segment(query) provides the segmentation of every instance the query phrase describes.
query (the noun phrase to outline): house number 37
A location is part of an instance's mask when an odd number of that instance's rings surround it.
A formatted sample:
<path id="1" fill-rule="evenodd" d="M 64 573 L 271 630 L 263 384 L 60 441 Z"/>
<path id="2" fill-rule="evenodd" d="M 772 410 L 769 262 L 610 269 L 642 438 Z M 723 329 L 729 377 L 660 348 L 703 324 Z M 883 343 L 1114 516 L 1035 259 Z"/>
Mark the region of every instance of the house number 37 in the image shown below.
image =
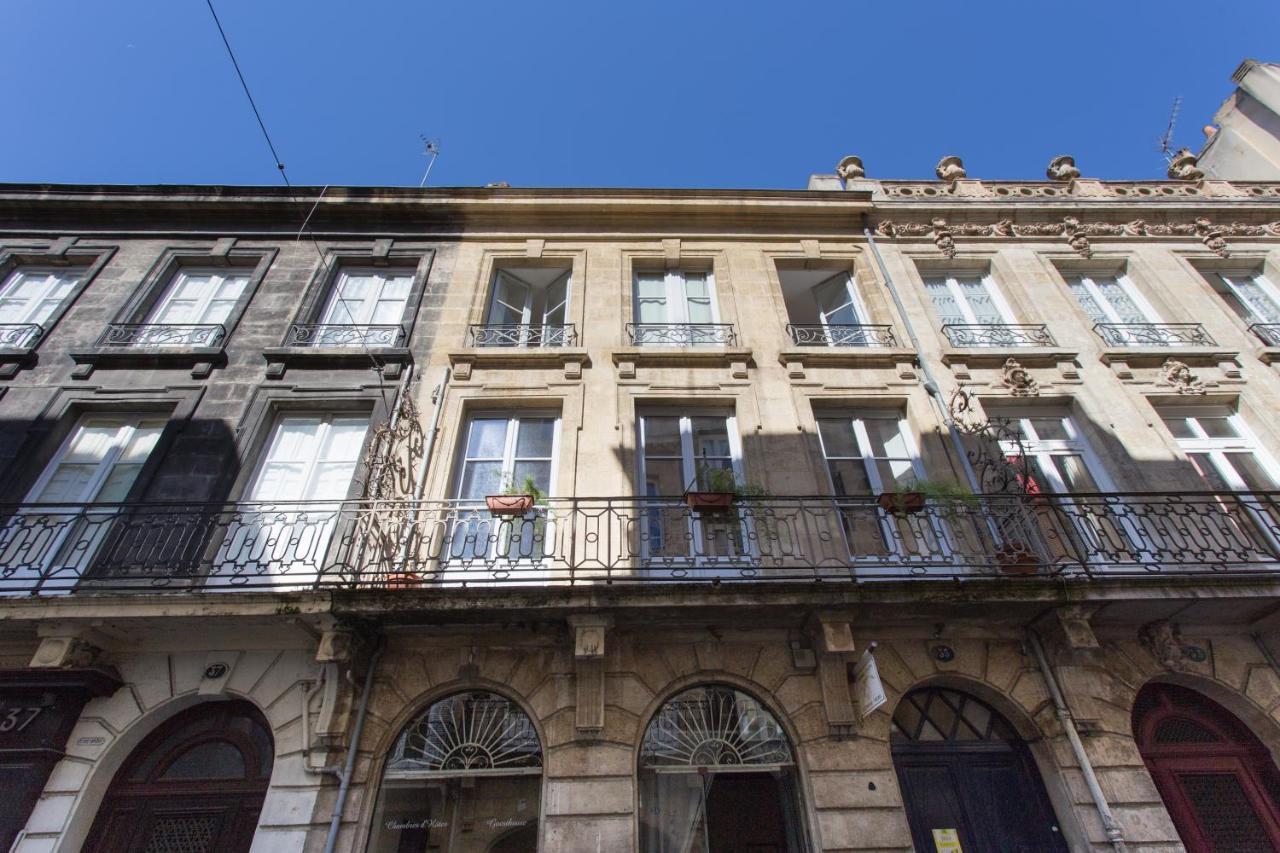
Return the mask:
<path id="1" fill-rule="evenodd" d="M 44 709 L 40 707 L 13 707 L 9 708 L 0 708 L 0 733 L 21 732 L 27 727 L 41 714 Z"/>

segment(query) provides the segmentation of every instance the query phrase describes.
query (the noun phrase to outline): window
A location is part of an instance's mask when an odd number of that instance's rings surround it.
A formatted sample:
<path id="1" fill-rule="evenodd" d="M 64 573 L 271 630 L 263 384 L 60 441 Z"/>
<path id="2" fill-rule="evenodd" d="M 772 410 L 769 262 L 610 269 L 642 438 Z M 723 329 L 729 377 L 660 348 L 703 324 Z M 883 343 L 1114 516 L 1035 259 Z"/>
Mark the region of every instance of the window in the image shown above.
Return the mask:
<path id="1" fill-rule="evenodd" d="M 0 589 L 30 589 L 34 585 L 50 585 L 48 591 L 68 591 L 90 566 L 120 509 L 112 505 L 126 500 L 165 425 L 165 419 L 150 415 L 87 415 L 79 421 L 25 497 L 22 511 L 0 531 L 0 567 L 6 573 Z"/>
<path id="2" fill-rule="evenodd" d="M 796 345 L 821 346 L 889 346 L 895 343 L 889 326 L 871 326 L 868 312 L 861 299 L 854 278 L 847 272 L 841 271 L 833 275 L 831 270 L 779 269 L 779 278 L 790 324 L 789 330 Z"/>
<path id="3" fill-rule="evenodd" d="M 1057 493 L 1115 491 L 1103 468 L 1070 417 L 1055 415 L 1038 414 L 1012 418 L 1012 426 L 1020 436 L 1033 484 L 1031 490 Z M 1020 449 L 1015 441 L 1007 441 L 1001 448 L 1005 454 L 1016 454 Z"/>
<path id="4" fill-rule="evenodd" d="M 217 576 L 210 585 L 272 585 L 286 582 L 291 574 L 300 583 L 312 582 L 323 568 L 342 561 L 341 555 L 326 561 L 331 537 L 343 517 L 343 500 L 347 497 L 367 431 L 369 417 L 362 415 L 286 415 L 277 419 L 241 506 L 227 524 L 227 534 L 215 559 Z"/>
<path id="5" fill-rule="evenodd" d="M 720 324 L 712 274 L 707 272 L 672 270 L 666 272 L 654 271 L 638 271 L 635 278 L 633 340 L 638 345 L 712 345 L 733 343 L 728 328 Z"/>
<path id="6" fill-rule="evenodd" d="M 395 346 L 404 344 L 404 332 L 402 324 L 414 277 L 412 271 L 392 272 L 369 269 L 344 269 L 339 273 L 321 313 L 318 327 L 312 333 L 292 342 L 311 346 L 332 347 Z"/>
<path id="7" fill-rule="evenodd" d="M 520 347 L 563 346 L 574 344 L 572 327 L 566 322 L 570 295 L 570 270 L 563 268 L 510 268 L 498 270 L 495 276 L 485 323 L 481 328 L 472 330 L 476 346 L 516 346 Z"/>
<path id="8" fill-rule="evenodd" d="M 1240 318 L 1254 327 L 1253 331 L 1269 346 L 1280 346 L 1280 292 L 1273 283 L 1259 272 L 1249 273 L 1214 273 L 1208 277 L 1216 289 L 1226 297 L 1228 303 Z"/>
<path id="9" fill-rule="evenodd" d="M 742 452 L 735 417 L 716 414 L 652 413 L 641 416 L 639 426 L 639 479 L 645 518 L 641 554 L 652 562 L 725 561 L 747 556 L 742 536 L 749 519 L 734 511 L 719 517 L 689 510 L 680 498 L 685 492 L 712 489 L 716 470 L 729 472 L 734 482 L 743 484 Z"/>
<path id="10" fill-rule="evenodd" d="M 516 853 L 529 853 L 538 849 L 540 804 L 543 761 L 540 740 L 531 719 L 512 701 L 493 693 L 474 691 L 453 695 L 433 704 L 406 726 L 394 744 L 384 770 L 367 849 L 371 853 L 402 853 L 406 851 Z"/>
<path id="11" fill-rule="evenodd" d="M 1149 331 L 1127 328 L 1161 323 L 1159 316 L 1127 276 L 1082 276 L 1070 277 L 1067 282 L 1069 289 L 1092 323 L 1110 327 L 1103 334 L 1104 341 L 1119 346 L 1151 343 Z"/>
<path id="12" fill-rule="evenodd" d="M 947 275 L 928 280 L 925 284 L 926 289 L 943 325 L 997 325 L 1013 323 L 1013 313 L 989 275 Z"/>
<path id="13" fill-rule="evenodd" d="M 109 345 L 122 345 L 140 347 L 211 347 L 221 345 L 225 332 L 224 326 L 247 287 L 250 277 L 248 273 L 230 273 L 220 270 L 183 269 L 177 273 L 140 326 L 113 326 L 104 342 Z"/>
<path id="14" fill-rule="evenodd" d="M 1167 409 L 1161 412 L 1162 419 L 1208 489 L 1218 491 L 1262 491 L 1276 489 L 1280 479 L 1280 468 L 1273 457 L 1263 449 L 1241 417 L 1227 409 L 1205 408 Z"/>
<path id="15" fill-rule="evenodd" d="M 466 568 L 466 561 L 540 561 L 550 554 L 555 531 L 554 516 L 545 503 L 520 516 L 496 518 L 485 510 L 485 497 L 507 493 L 547 496 L 554 491 L 554 471 L 559 439 L 559 419 L 553 416 L 532 414 L 517 416 L 476 414 L 469 419 L 463 432 L 455 491 L 457 505 L 455 522 L 452 527 L 448 554 Z"/>
<path id="16" fill-rule="evenodd" d="M 31 348 L 47 330 L 46 324 L 53 313 L 73 291 L 85 273 L 81 270 L 26 268 L 15 269 L 0 286 L 0 347 Z"/>

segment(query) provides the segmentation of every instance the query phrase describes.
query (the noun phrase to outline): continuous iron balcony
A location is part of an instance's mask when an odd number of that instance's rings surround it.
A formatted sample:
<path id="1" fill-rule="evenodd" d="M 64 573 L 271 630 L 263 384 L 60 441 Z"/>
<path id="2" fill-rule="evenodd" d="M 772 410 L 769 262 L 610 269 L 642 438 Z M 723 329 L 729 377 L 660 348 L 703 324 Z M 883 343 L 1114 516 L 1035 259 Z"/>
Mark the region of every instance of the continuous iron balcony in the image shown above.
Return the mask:
<path id="1" fill-rule="evenodd" d="M 848 347 L 897 347 L 897 341 L 891 325 L 839 324 L 788 324 L 786 328 L 796 346 Z"/>
<path id="2" fill-rule="evenodd" d="M 152 348 L 212 348 L 221 346 L 226 336 L 226 328 L 220 324 L 184 325 L 162 324 L 123 324 L 113 323 L 108 325 L 98 340 L 98 347 L 114 349 L 119 348 L 147 349 Z"/>
<path id="3" fill-rule="evenodd" d="M 582 585 L 710 581 L 793 581 L 855 582 L 1036 576 L 1093 581 L 1130 576 L 1181 578 L 1232 575 L 1280 578 L 1280 492 L 986 495 L 911 505 L 870 497 L 740 497 L 726 506 L 701 508 L 688 497 L 551 499 L 528 510 L 496 514 L 482 503 L 389 501 L 195 504 L 33 504 L 0 506 L 0 596 L 143 591 L 225 592 L 240 589 L 402 589 L 419 586 Z"/>
<path id="4" fill-rule="evenodd" d="M 406 333 L 402 325 L 313 324 L 293 324 L 289 328 L 282 346 L 291 347 L 341 348 L 390 347 L 401 347 L 405 345 Z"/>
<path id="5" fill-rule="evenodd" d="M 1266 324 L 1259 323 L 1250 325 L 1249 330 L 1255 334 L 1267 347 L 1280 347 L 1280 324 Z"/>
<path id="6" fill-rule="evenodd" d="M 1044 324 L 946 324 L 941 328 L 951 345 L 957 347 L 989 347 L 1002 348 L 1037 347 L 1053 347 L 1057 344 Z"/>
<path id="7" fill-rule="evenodd" d="M 44 334 L 44 328 L 37 324 L 0 324 L 0 349 L 28 351 L 34 348 Z"/>
<path id="8" fill-rule="evenodd" d="M 573 346 L 577 340 L 576 329 L 573 324 L 551 325 L 525 324 L 471 324 L 468 330 L 468 344 L 474 347 L 514 347 L 518 348 L 563 347 Z"/>
<path id="9" fill-rule="evenodd" d="M 715 345 L 722 346 L 737 346 L 737 336 L 733 324 L 711 323 L 627 323 L 627 330 L 633 344 L 639 346 L 674 346 L 678 347 Z"/>
<path id="10" fill-rule="evenodd" d="M 1216 342 L 1199 323 L 1099 323 L 1094 325 L 1094 330 L 1108 347 L 1171 347 L 1194 346 L 1215 346 Z"/>

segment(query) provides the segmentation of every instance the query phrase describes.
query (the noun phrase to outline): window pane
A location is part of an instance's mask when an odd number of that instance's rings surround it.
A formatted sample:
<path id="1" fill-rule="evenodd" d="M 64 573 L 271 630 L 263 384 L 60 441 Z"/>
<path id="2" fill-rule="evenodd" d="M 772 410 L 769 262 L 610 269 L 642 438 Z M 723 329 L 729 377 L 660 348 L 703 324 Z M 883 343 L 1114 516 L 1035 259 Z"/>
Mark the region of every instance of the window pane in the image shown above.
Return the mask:
<path id="1" fill-rule="evenodd" d="M 1095 284 L 1122 323 L 1144 323 L 1152 321 L 1133 299 L 1120 281 L 1112 277 L 1094 279 Z"/>
<path id="2" fill-rule="evenodd" d="M 1081 279 L 1075 279 L 1068 282 L 1069 288 L 1084 312 L 1093 323 L 1102 323 L 1109 322 L 1110 318 L 1106 312 L 1093 296 Z"/>
<path id="3" fill-rule="evenodd" d="M 1194 468 L 1204 482 L 1207 489 L 1213 491 L 1224 491 L 1229 490 L 1229 486 L 1218 470 L 1209 454 L 1205 453 L 1188 453 L 1188 459 Z"/>
<path id="4" fill-rule="evenodd" d="M 1209 438 L 1239 438 L 1239 433 L 1229 417 L 1208 417 L 1202 416 L 1195 419 Z"/>
<path id="5" fill-rule="evenodd" d="M 861 452 L 857 445 L 856 437 L 848 419 L 823 418 L 818 420 L 818 425 L 825 454 L 828 458 L 841 457 L 861 457 Z"/>
<path id="6" fill-rule="evenodd" d="M 884 418 L 867 418 L 863 422 L 867 431 L 873 455 L 878 457 L 905 458 L 909 459 L 911 455 L 906 444 L 906 438 L 902 434 L 899 428 L 899 423 L 896 419 Z"/>
<path id="7" fill-rule="evenodd" d="M 519 424 L 519 430 L 517 440 L 516 457 L 525 459 L 532 458 L 550 458 L 552 454 L 555 421 L 551 419 L 522 419 Z"/>
<path id="8" fill-rule="evenodd" d="M 682 463 L 677 459 L 645 459 L 646 486 L 645 491 L 646 496 L 673 496 L 682 494 L 688 484 L 683 481 Z"/>
<path id="9" fill-rule="evenodd" d="M 965 278 L 957 280 L 962 293 L 972 312 L 977 323 L 989 323 L 996 324 L 1003 323 L 1004 319 L 1000 313 L 996 304 L 984 281 L 979 278 Z"/>
<path id="10" fill-rule="evenodd" d="M 831 460 L 828 464 L 834 492 L 837 496 L 860 495 L 867 495 L 871 493 L 871 486 L 863 461 L 850 459 Z"/>
<path id="11" fill-rule="evenodd" d="M 1070 440 L 1063 418 L 1034 417 L 1029 419 L 1039 440 L 1048 441 L 1065 441 Z"/>
<path id="12" fill-rule="evenodd" d="M 726 419 L 711 417 L 695 417 L 691 419 L 693 439 L 693 446 L 695 458 L 718 457 L 728 458 L 731 454 Z"/>
<path id="13" fill-rule="evenodd" d="M 98 469 L 98 465 L 65 463 L 59 465 L 45 486 L 35 497 L 35 501 L 51 503 L 64 502 L 79 502 L 88 499 L 87 487 Z"/>
<path id="14" fill-rule="evenodd" d="M 465 500 L 481 499 L 485 496 L 501 493 L 504 485 L 502 475 L 502 465 L 500 461 L 466 462 L 458 497 Z"/>
<path id="15" fill-rule="evenodd" d="M 1188 419 L 1184 417 L 1169 416 L 1163 418 L 1165 424 L 1172 436 L 1178 439 L 1188 439 L 1198 437 L 1191 427 L 1188 423 Z"/>
<path id="16" fill-rule="evenodd" d="M 1061 477 L 1069 492 L 1094 492 L 1099 491 L 1097 485 L 1087 469 L 1082 456 L 1075 454 L 1060 454 L 1052 457 Z"/>
<path id="17" fill-rule="evenodd" d="M 508 420 L 504 418 L 473 418 L 470 425 L 466 454 L 468 458 L 501 459 L 504 454 L 508 424 Z"/>
<path id="18" fill-rule="evenodd" d="M 371 853 L 468 853 L 472 851 L 493 851 L 497 853 L 521 853 L 537 850 L 539 805 L 542 781 L 540 776 L 475 776 L 464 779 L 386 779 L 383 783 L 367 849 Z"/>
<path id="19" fill-rule="evenodd" d="M 1248 489 L 1262 491 L 1277 489 L 1277 484 L 1273 478 L 1263 467 L 1255 454 L 1246 452 L 1226 454 L 1228 461 L 1240 476 Z"/>
<path id="20" fill-rule="evenodd" d="M 945 282 L 939 281 L 926 282 L 926 289 L 943 325 L 958 324 L 965 324 L 965 318 L 953 295 Z"/>
<path id="21" fill-rule="evenodd" d="M 910 485 L 916 482 L 916 477 L 910 460 L 878 460 L 876 464 L 880 475 L 882 487 L 887 491 L 897 490 Z"/>
<path id="22" fill-rule="evenodd" d="M 550 462 L 542 461 L 519 461 L 514 464 L 512 484 L 517 490 L 523 490 L 526 478 L 531 478 L 540 491 L 546 493 L 550 491 L 551 468 Z"/>
<path id="23" fill-rule="evenodd" d="M 678 457 L 682 454 L 679 427 L 679 418 L 664 416 L 647 416 L 643 419 L 644 429 L 644 452 L 647 457 L 658 456 L 673 456 Z"/>

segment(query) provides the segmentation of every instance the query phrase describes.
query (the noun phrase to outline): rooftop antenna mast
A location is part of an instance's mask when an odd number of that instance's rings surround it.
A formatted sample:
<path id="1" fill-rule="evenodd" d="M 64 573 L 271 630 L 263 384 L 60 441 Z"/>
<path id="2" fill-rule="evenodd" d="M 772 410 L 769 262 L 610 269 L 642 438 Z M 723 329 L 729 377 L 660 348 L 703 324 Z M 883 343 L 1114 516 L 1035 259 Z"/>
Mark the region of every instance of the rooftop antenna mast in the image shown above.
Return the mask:
<path id="1" fill-rule="evenodd" d="M 424 145 L 424 156 L 428 156 L 430 159 L 420 183 L 419 188 L 424 187 L 429 177 L 430 172 L 434 165 L 439 154 L 439 141 L 434 139 L 427 139 L 424 134 L 419 136 Z"/>
<path id="2" fill-rule="evenodd" d="M 1159 142 L 1159 149 L 1165 157 L 1166 163 L 1172 162 L 1174 155 L 1171 144 L 1177 119 L 1183 98 L 1180 94 L 1174 99 L 1167 127 Z"/>

